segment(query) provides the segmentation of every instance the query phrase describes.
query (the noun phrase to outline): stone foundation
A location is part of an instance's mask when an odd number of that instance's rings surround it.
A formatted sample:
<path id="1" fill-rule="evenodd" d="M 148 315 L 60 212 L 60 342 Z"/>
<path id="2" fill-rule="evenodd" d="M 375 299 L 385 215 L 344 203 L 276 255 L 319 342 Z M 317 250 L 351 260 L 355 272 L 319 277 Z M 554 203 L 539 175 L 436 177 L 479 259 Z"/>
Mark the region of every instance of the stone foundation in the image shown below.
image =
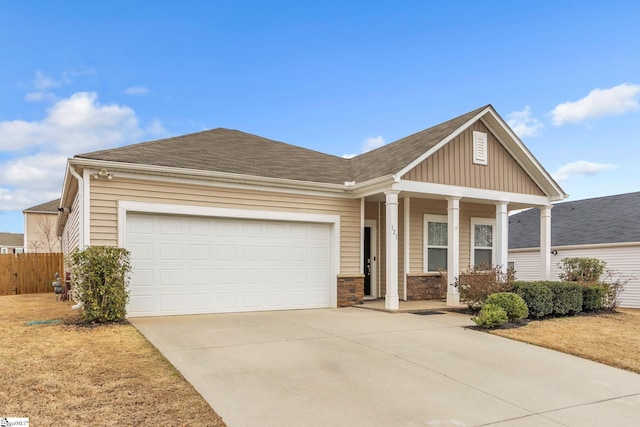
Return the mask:
<path id="1" fill-rule="evenodd" d="M 343 307 L 352 306 L 358 304 L 363 304 L 364 296 L 364 275 L 338 275 L 337 282 L 337 307 Z"/>
<path id="2" fill-rule="evenodd" d="M 410 301 L 422 300 L 443 299 L 447 297 L 447 286 L 444 277 L 437 275 L 430 274 L 426 275 L 407 275 L 407 299 Z"/>

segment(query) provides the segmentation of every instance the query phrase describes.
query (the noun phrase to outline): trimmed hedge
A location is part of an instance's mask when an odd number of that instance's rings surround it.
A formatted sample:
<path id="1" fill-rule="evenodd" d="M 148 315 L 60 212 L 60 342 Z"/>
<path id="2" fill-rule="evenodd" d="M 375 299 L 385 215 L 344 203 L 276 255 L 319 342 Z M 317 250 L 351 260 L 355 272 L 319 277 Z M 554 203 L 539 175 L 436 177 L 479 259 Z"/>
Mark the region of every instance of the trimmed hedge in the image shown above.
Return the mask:
<path id="1" fill-rule="evenodd" d="M 553 310 L 553 293 L 546 284 L 548 282 L 526 282 L 518 281 L 513 284 L 514 291 L 524 299 L 529 311 L 529 317 L 540 318 L 552 314 Z"/>
<path id="2" fill-rule="evenodd" d="M 509 323 L 521 320 L 527 317 L 529 313 L 527 305 L 521 296 L 511 292 L 500 292 L 488 296 L 485 304 L 492 304 L 500 307 L 506 312 Z"/>
<path id="3" fill-rule="evenodd" d="M 580 284 L 573 282 L 549 282 L 548 286 L 554 295 L 553 304 L 553 313 L 557 315 L 573 315 L 579 313 L 582 309 L 583 300 L 582 295 L 582 288 Z"/>
<path id="4" fill-rule="evenodd" d="M 605 295 L 605 287 L 599 284 L 592 284 L 583 286 L 582 291 L 583 298 L 582 311 L 591 311 L 600 310 L 602 306 L 603 299 Z"/>

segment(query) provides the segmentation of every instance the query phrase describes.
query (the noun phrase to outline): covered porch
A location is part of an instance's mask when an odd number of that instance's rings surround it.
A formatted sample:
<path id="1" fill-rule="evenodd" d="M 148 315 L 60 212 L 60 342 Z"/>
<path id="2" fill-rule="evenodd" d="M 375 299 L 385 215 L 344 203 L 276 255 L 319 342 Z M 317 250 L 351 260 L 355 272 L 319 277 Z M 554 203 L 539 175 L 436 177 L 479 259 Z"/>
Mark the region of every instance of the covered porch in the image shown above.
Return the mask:
<path id="1" fill-rule="evenodd" d="M 472 195 L 465 195 L 461 188 L 457 188 L 456 195 L 425 193 L 391 188 L 387 190 L 361 198 L 361 222 L 362 226 L 361 269 L 364 279 L 364 305 L 376 308 L 384 302 L 384 310 L 397 311 L 424 310 L 460 307 L 460 295 L 455 283 L 460 274 L 482 264 L 499 267 L 505 272 L 508 268 L 508 217 L 510 211 L 534 207 L 540 210 L 540 230 L 542 275 L 548 280 L 550 273 L 550 260 L 551 208 L 546 197 L 496 192 L 474 190 Z"/>

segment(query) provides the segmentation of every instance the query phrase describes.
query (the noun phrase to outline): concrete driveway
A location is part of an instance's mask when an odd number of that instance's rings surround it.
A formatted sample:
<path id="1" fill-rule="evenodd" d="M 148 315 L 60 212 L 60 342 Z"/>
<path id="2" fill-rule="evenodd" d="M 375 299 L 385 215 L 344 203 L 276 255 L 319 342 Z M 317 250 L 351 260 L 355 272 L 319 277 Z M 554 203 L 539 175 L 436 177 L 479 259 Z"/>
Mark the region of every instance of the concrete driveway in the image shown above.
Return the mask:
<path id="1" fill-rule="evenodd" d="M 129 319 L 198 390 L 230 427 L 251 426 L 534 426 L 637 426 L 640 422 L 640 376 L 586 360 L 464 328 L 472 324 L 468 316 L 452 313 L 422 316 L 407 313 L 395 314 L 353 308 L 142 318 Z"/>

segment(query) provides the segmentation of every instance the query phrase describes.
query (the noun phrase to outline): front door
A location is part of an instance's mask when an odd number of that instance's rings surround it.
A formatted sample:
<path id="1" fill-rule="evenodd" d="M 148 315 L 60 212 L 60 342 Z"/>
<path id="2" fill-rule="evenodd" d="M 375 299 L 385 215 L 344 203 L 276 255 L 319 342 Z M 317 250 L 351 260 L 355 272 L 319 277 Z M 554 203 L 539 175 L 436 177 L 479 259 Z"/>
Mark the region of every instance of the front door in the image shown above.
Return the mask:
<path id="1" fill-rule="evenodd" d="M 377 298 L 376 268 L 376 222 L 372 220 L 366 220 L 363 235 L 363 262 L 364 284 L 364 298 Z"/>

